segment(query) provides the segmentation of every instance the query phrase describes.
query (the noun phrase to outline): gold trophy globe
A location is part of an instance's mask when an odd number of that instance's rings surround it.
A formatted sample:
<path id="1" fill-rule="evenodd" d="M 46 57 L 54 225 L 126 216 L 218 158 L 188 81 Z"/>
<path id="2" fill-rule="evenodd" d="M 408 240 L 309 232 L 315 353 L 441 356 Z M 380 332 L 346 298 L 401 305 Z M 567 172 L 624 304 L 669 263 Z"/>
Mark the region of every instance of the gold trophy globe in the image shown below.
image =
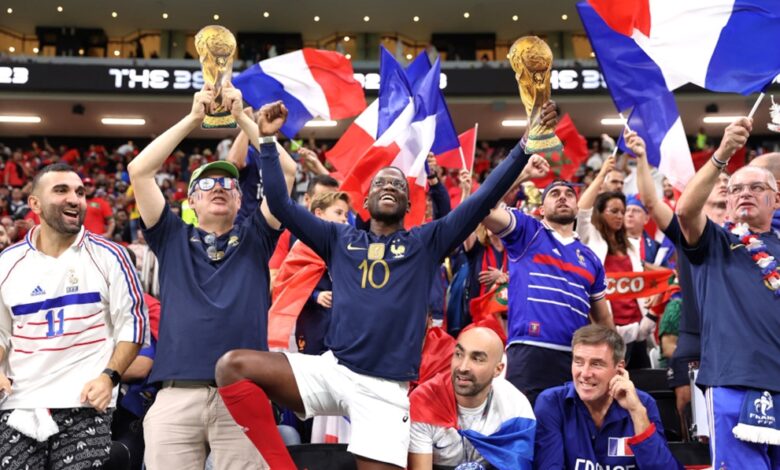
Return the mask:
<path id="1" fill-rule="evenodd" d="M 553 127 L 543 125 L 541 121 L 541 113 L 542 107 L 551 97 L 550 78 L 553 56 L 550 47 L 542 40 L 535 36 L 526 36 L 515 41 L 509 52 L 508 57 L 518 83 L 520 95 L 528 117 L 529 132 L 526 147 L 526 154 L 554 152 L 562 150 L 562 143 L 555 134 Z"/>
<path id="2" fill-rule="evenodd" d="M 222 88 L 224 84 L 230 81 L 234 54 L 236 47 L 236 41 L 233 35 L 227 28 L 217 25 L 209 25 L 201 29 L 195 36 L 195 46 L 200 58 L 204 83 L 214 85 L 216 109 L 207 113 L 202 125 L 204 129 L 227 128 L 236 128 L 236 122 L 232 116 L 229 109 L 225 109 L 222 103 Z"/>

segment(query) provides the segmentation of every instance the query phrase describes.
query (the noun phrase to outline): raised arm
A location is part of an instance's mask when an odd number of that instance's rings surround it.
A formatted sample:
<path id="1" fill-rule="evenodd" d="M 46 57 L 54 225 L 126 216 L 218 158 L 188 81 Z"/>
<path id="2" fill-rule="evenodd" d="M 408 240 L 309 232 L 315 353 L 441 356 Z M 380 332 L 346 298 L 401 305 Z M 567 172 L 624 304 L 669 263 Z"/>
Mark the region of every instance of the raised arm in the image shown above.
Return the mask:
<path id="1" fill-rule="evenodd" d="M 241 130 L 235 139 L 228 153 L 227 160 L 228 161 L 237 167 L 237 169 L 242 170 L 246 165 L 246 161 L 249 145 L 247 134 Z M 245 108 L 244 112 L 251 115 L 251 108 Z"/>
<path id="2" fill-rule="evenodd" d="M 546 159 L 538 155 L 533 155 L 529 160 L 522 172 L 510 189 L 510 191 L 526 181 L 546 176 L 550 170 L 550 166 Z M 498 207 L 491 210 L 490 214 L 481 222 L 494 233 L 501 233 L 511 223 L 511 217 L 508 211 L 503 208 Z"/>
<path id="3" fill-rule="evenodd" d="M 596 198 L 600 192 L 607 174 L 615 168 L 615 162 L 616 160 L 614 155 L 610 155 L 604 162 L 598 174 L 590 185 L 582 194 L 578 202 L 578 206 L 580 210 L 589 210 L 593 208 Z"/>
<path id="4" fill-rule="evenodd" d="M 653 219 L 661 230 L 665 230 L 669 225 L 674 214 L 671 208 L 662 201 L 660 201 L 654 184 L 649 164 L 647 160 L 645 141 L 635 132 L 630 132 L 626 129 L 624 133 L 624 139 L 628 147 L 636 157 L 637 163 L 637 183 L 642 202 L 645 206 Z"/>
<path id="5" fill-rule="evenodd" d="M 248 142 L 255 150 L 259 152 L 260 127 L 269 124 L 264 120 L 262 108 L 259 113 L 257 124 L 243 109 L 243 102 L 241 92 L 228 83 L 223 89 L 223 100 L 225 104 L 231 104 L 231 112 L 243 132 L 241 133 L 246 135 Z M 283 172 L 283 179 L 286 185 L 288 195 L 291 190 L 294 183 L 296 164 L 280 144 L 276 144 Z M 281 228 L 281 224 L 271 212 L 265 199 L 261 202 L 260 209 L 269 226 L 275 229 Z M 276 131 L 271 134 L 263 134 L 264 136 L 269 135 L 274 135 Z"/>
<path id="6" fill-rule="evenodd" d="M 144 224 L 148 227 L 155 226 L 163 212 L 165 204 L 165 198 L 160 188 L 156 184 L 154 176 L 168 157 L 183 139 L 203 121 L 207 109 L 213 101 L 213 88 L 209 85 L 205 85 L 200 91 L 194 94 L 192 107 L 189 114 L 154 140 L 135 158 L 128 164 L 128 171 L 134 192 L 135 200 Z"/>
<path id="7" fill-rule="evenodd" d="M 707 219 L 703 212 L 703 208 L 712 189 L 717 182 L 720 173 L 737 150 L 744 146 L 752 129 L 752 119 L 741 117 L 726 128 L 720 145 L 709 161 L 702 166 L 685 188 L 676 206 L 676 210 L 681 230 L 688 245 L 695 246 L 698 242 L 705 228 Z"/>
<path id="8" fill-rule="evenodd" d="M 265 197 L 262 204 L 299 239 L 312 249 L 327 262 L 329 258 L 328 243 L 329 238 L 325 234 L 330 233 L 332 224 L 320 219 L 307 210 L 297 204 L 290 198 L 289 187 L 282 183 L 285 179 L 280 162 L 279 146 L 269 143 L 265 143 L 260 146 L 260 162 L 263 178 Z M 263 106 L 260 111 L 260 130 L 263 136 L 272 136 L 280 129 L 286 118 L 287 110 L 279 100 L 278 102 Z"/>

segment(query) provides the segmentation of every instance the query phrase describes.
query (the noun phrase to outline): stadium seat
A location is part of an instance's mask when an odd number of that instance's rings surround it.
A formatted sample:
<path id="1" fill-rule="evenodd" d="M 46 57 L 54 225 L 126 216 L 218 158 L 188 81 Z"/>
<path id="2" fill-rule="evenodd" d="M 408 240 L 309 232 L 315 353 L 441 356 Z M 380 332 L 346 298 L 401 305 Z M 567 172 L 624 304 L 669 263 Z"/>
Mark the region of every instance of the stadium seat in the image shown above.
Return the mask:
<path id="1" fill-rule="evenodd" d="M 347 444 L 303 444 L 299 445 L 289 446 L 288 449 L 297 467 L 301 469 L 320 470 L 356 470 L 357 468 L 354 457 L 351 453 L 347 452 Z"/>
<path id="2" fill-rule="evenodd" d="M 709 449 L 708 445 L 697 442 L 669 442 L 669 448 L 677 460 L 687 468 L 697 466 L 706 466 L 711 465 Z"/>
<path id="3" fill-rule="evenodd" d="M 667 441 L 682 441 L 681 423 L 676 408 L 676 398 L 674 392 L 670 390 L 657 390 L 648 392 L 654 399 L 657 405 Z"/>
<path id="4" fill-rule="evenodd" d="M 633 382 L 636 388 L 649 393 L 660 390 L 669 390 L 667 379 L 667 371 L 664 369 L 654 369 L 646 368 L 644 369 L 637 369 L 629 371 L 631 381 Z"/>
<path id="5" fill-rule="evenodd" d="M 124 443 L 117 441 L 112 441 L 110 451 L 109 458 L 104 467 L 105 470 L 130 470 L 130 451 Z"/>

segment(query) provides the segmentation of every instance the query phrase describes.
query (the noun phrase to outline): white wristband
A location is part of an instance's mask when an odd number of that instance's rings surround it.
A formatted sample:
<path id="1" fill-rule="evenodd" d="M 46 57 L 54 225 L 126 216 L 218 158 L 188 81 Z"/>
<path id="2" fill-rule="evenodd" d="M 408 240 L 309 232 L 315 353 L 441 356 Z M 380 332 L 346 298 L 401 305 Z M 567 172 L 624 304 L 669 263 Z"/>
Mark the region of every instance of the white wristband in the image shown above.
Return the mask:
<path id="1" fill-rule="evenodd" d="M 272 136 L 264 136 L 260 137 L 259 141 L 260 145 L 270 143 L 277 143 L 277 139 L 275 135 L 270 135 Z"/>

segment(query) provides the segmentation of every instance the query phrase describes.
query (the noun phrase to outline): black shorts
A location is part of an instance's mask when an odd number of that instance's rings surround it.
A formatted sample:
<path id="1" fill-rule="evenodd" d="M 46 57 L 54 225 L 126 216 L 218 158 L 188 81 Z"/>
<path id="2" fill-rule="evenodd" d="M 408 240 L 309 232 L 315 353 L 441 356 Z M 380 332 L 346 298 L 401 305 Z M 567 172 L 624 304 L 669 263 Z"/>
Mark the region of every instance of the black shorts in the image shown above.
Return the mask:
<path id="1" fill-rule="evenodd" d="M 506 379 L 522 392 L 523 392 L 533 405 L 537 396 L 545 389 L 561 385 L 572 380 L 571 370 L 572 356 L 570 351 L 562 351 L 541 347 L 522 344 L 512 344 L 507 350 L 507 366 Z"/>
<path id="2" fill-rule="evenodd" d="M 668 360 L 667 377 L 668 386 L 673 389 L 679 387 L 690 385 L 689 368 L 689 363 L 697 360 L 695 359 L 673 357 Z"/>
<path id="3" fill-rule="evenodd" d="M 65 409 L 52 409 L 51 414 L 60 431 L 45 442 L 40 442 L 23 434 L 7 425 L 7 420 L 13 410 L 0 410 L 0 451 L 2 470 L 46 469 L 61 470 L 72 468 L 81 468 L 102 467 L 103 463 L 108 459 L 111 445 L 111 420 L 113 408 L 101 413 L 92 408 L 67 408 Z"/>

